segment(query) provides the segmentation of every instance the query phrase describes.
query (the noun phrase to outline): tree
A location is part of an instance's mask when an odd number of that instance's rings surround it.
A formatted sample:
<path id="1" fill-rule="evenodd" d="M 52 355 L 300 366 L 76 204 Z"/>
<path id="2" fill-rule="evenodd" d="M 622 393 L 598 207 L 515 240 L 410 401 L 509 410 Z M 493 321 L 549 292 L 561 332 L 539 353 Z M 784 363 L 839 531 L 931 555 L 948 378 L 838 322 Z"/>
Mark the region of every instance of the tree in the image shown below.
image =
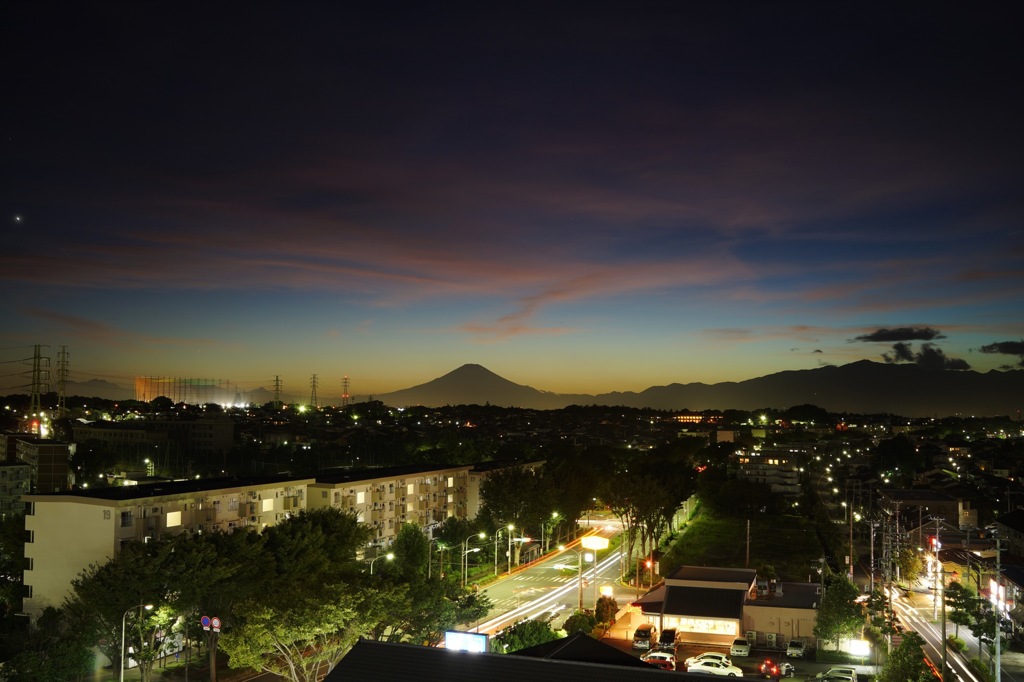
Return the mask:
<path id="1" fill-rule="evenodd" d="M 25 531 L 24 514 L 11 514 L 0 519 L 0 619 L 20 611 L 21 607 L 23 584 L 22 586 L 24 563 Z"/>
<path id="2" fill-rule="evenodd" d="M 265 536 L 257 533 L 243 532 L 224 533 L 216 532 L 193 536 L 180 535 L 170 540 L 173 547 L 169 568 L 172 578 L 169 599 L 176 612 L 182 616 L 178 626 L 188 640 L 204 638 L 207 648 L 209 682 L 216 682 L 216 664 L 220 633 L 213 630 L 202 630 L 199 621 L 201 615 L 217 616 L 227 628 L 233 625 L 235 605 L 262 591 L 263 575 Z"/>
<path id="3" fill-rule="evenodd" d="M 903 635 L 903 641 L 890 655 L 879 675 L 876 677 L 877 682 L 929 682 L 934 679 L 930 670 L 926 664 L 922 652 L 922 648 L 925 643 L 924 639 L 915 632 L 909 631 Z"/>
<path id="4" fill-rule="evenodd" d="M 897 557 L 897 564 L 901 573 L 902 579 L 908 583 L 913 583 L 921 573 L 923 566 L 920 557 L 918 553 L 909 548 L 902 548 Z"/>
<path id="5" fill-rule="evenodd" d="M 40 616 L 36 623 L 30 626 L 27 635 L 21 644 L 21 650 L 4 664 L 3 679 L 7 682 L 36 682 L 40 680 L 64 680 L 82 678 L 93 670 L 95 663 L 91 648 L 94 642 L 89 638 L 87 632 L 77 627 L 65 612 L 48 607 Z"/>
<path id="6" fill-rule="evenodd" d="M 975 599 L 974 594 L 959 582 L 955 581 L 946 586 L 944 597 L 946 606 L 949 610 L 949 620 L 955 624 L 955 637 L 959 638 L 959 626 L 970 626 L 973 620 L 972 612 Z"/>
<path id="7" fill-rule="evenodd" d="M 294 682 L 307 682 L 330 670 L 359 637 L 369 630 L 369 622 L 361 612 L 362 600 L 360 591 L 350 585 L 362 575 L 355 561 L 356 550 L 368 540 L 369 530 L 352 515 L 332 508 L 326 508 L 300 513 L 264 531 L 265 547 L 260 556 L 265 577 L 257 583 L 261 589 L 235 606 L 231 627 L 222 632 L 220 647 L 229 654 L 231 667 L 250 667 L 286 677 Z"/>
<path id="8" fill-rule="evenodd" d="M 506 628 L 497 634 L 492 641 L 492 651 L 496 653 L 509 653 L 558 639 L 560 635 L 552 630 L 548 622 L 535 620 L 524 620 Z"/>
<path id="9" fill-rule="evenodd" d="M 417 525 L 410 523 L 404 523 L 396 535 L 395 540 L 391 548 L 394 554 L 394 561 L 390 562 L 386 568 L 387 572 L 396 572 L 401 574 L 406 581 L 416 581 L 423 580 L 427 570 L 427 563 L 429 548 L 429 541 Z"/>
<path id="10" fill-rule="evenodd" d="M 116 666 L 120 666 L 122 646 L 134 652 L 132 656 L 138 663 L 142 682 L 150 681 L 152 667 L 170 632 L 170 625 L 175 615 L 168 600 L 171 590 L 173 544 L 165 540 L 151 543 L 132 542 L 123 545 L 117 556 L 102 566 L 93 564 L 72 582 L 72 593 L 64 607 L 86 635 L 90 637 Z M 153 606 L 149 612 L 139 607 L 143 604 Z M 121 637 L 122 626 L 126 635 L 123 644 Z"/>
<path id="11" fill-rule="evenodd" d="M 608 596 L 601 596 L 598 600 L 595 609 L 595 616 L 598 623 L 614 624 L 618 611 L 618 604 L 614 597 Z"/>
<path id="12" fill-rule="evenodd" d="M 238 609 L 241 623 L 221 636 L 221 648 L 229 654 L 231 668 L 251 668 L 283 677 L 293 682 L 314 682 L 330 671 L 365 631 L 366 625 L 360 613 L 358 592 L 346 585 L 317 586 L 316 593 L 294 601 L 288 606 L 267 606 L 252 598 Z"/>
<path id="13" fill-rule="evenodd" d="M 153 412 L 166 412 L 171 410 L 175 403 L 169 398 L 165 396 L 159 396 L 154 398 L 150 401 L 149 405 Z"/>
<path id="14" fill-rule="evenodd" d="M 479 516 L 490 521 L 494 527 L 501 527 L 511 523 L 521 532 L 530 528 L 539 528 L 542 521 L 549 517 L 551 511 L 545 511 L 542 477 L 530 469 L 522 466 L 511 466 L 491 472 L 481 483 L 480 494 L 483 502 Z M 513 549 L 515 564 L 519 563 L 521 543 L 514 543 Z"/>
<path id="15" fill-rule="evenodd" d="M 867 603 L 867 608 L 870 624 L 877 629 L 884 635 L 888 637 L 896 633 L 895 622 L 895 615 L 890 601 L 882 590 L 877 588 L 869 595 Z"/>
<path id="16" fill-rule="evenodd" d="M 859 594 L 857 587 L 844 576 L 833 574 L 828 577 L 824 596 L 818 609 L 814 631 L 815 636 L 822 640 L 835 642 L 839 644 L 842 640 L 850 637 L 859 631 L 865 621 L 859 606 L 855 601 Z"/>

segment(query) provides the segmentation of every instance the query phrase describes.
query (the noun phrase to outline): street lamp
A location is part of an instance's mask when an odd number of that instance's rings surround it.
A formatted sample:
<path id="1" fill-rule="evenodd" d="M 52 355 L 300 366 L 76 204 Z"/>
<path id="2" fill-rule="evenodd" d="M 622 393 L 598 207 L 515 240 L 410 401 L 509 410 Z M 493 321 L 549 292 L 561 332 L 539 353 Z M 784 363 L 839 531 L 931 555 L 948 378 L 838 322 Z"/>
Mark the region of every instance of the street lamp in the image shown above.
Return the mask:
<path id="1" fill-rule="evenodd" d="M 463 572 L 462 573 L 462 587 L 465 588 L 466 584 L 466 575 L 468 572 L 468 554 L 481 551 L 481 547 L 475 547 L 467 550 L 463 552 L 462 557 Z"/>
<path id="2" fill-rule="evenodd" d="M 559 550 L 572 552 L 577 555 L 578 571 L 578 609 L 581 613 L 583 610 L 583 594 L 582 571 L 582 566 L 583 556 L 581 552 L 567 548 L 563 545 L 559 545 Z"/>
<path id="3" fill-rule="evenodd" d="M 441 538 L 431 538 L 428 544 L 428 581 L 431 577 L 432 573 L 432 547 L 435 542 L 438 544 L 439 554 L 439 574 L 443 576 L 443 572 L 440 559 L 443 559 L 443 553 L 444 545 Z"/>
<path id="4" fill-rule="evenodd" d="M 541 522 L 541 544 L 542 552 L 547 552 L 547 546 L 545 540 L 545 536 L 546 526 L 548 522 L 547 520 Z M 554 521 L 558 516 L 558 512 L 552 512 L 551 516 L 551 520 Z"/>
<path id="5" fill-rule="evenodd" d="M 610 543 L 608 538 L 596 535 L 583 537 L 580 544 L 585 548 L 592 551 L 594 558 L 594 590 L 595 610 L 598 597 L 597 583 L 598 581 L 598 559 L 597 552 L 600 550 L 606 550 Z"/>
<path id="6" fill-rule="evenodd" d="M 387 561 L 391 561 L 394 557 L 393 553 L 390 552 L 385 555 L 374 557 L 370 562 L 370 575 L 373 575 L 374 564 L 377 560 L 384 557 Z"/>
<path id="7" fill-rule="evenodd" d="M 468 562 L 465 557 L 468 553 L 468 541 L 474 537 L 482 539 L 486 539 L 486 533 L 482 531 L 469 536 L 462 542 L 463 550 L 462 559 L 460 565 L 460 570 L 462 570 L 462 585 L 465 586 L 466 580 L 466 572 L 468 572 Z"/>
<path id="8" fill-rule="evenodd" d="M 140 609 L 140 618 L 142 609 L 148 611 L 153 609 L 153 604 L 140 604 L 130 608 L 124 612 L 122 620 L 120 668 L 119 678 L 120 682 L 124 682 L 125 656 L 126 622 L 127 615 L 136 609 Z"/>
<path id="9" fill-rule="evenodd" d="M 553 534 L 558 525 L 560 513 L 556 511 L 552 513 L 551 517 L 552 519 L 552 534 Z M 544 544 L 543 535 L 543 527 L 542 530 L 542 544 Z M 545 552 L 547 551 L 547 547 L 545 544 L 544 547 Z"/>
<path id="10" fill-rule="evenodd" d="M 508 531 L 508 548 L 507 552 L 508 570 L 509 575 L 511 575 L 511 570 L 512 554 L 511 550 L 512 542 L 512 530 L 514 530 L 514 525 L 509 523 L 507 527 Z"/>

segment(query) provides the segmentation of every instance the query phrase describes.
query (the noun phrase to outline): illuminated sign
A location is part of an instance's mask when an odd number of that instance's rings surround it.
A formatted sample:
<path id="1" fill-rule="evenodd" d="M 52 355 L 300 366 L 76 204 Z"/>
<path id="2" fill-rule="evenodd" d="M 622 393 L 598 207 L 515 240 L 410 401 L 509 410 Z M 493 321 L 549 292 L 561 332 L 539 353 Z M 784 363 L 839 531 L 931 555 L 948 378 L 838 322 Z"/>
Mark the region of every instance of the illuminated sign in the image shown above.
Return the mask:
<path id="1" fill-rule="evenodd" d="M 488 636 L 484 633 L 476 633 L 457 631 L 445 631 L 445 648 L 451 650 L 484 653 L 488 652 Z"/>

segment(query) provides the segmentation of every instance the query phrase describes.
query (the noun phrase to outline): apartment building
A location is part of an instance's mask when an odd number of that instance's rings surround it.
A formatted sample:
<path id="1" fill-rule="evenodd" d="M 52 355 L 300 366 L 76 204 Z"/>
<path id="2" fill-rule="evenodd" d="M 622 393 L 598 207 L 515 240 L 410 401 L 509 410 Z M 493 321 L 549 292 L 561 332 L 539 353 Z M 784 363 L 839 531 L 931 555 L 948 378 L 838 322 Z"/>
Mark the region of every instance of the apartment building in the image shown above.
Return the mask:
<path id="1" fill-rule="evenodd" d="M 16 459 L 29 465 L 31 469 L 31 488 L 33 492 L 47 493 L 60 492 L 70 490 L 72 483 L 70 459 L 75 449 L 74 444 L 50 439 L 37 438 L 30 435 L 16 440 Z"/>
<path id="2" fill-rule="evenodd" d="M 30 492 L 31 478 L 31 467 L 24 462 L 0 462 L 0 519 L 20 514 L 24 511 L 24 504 L 21 497 Z"/>
<path id="3" fill-rule="evenodd" d="M 169 443 L 196 454 L 218 454 L 228 451 L 233 445 L 234 423 L 229 417 L 189 420 L 133 420 L 121 422 L 96 422 L 73 426 L 74 441 L 80 443 L 90 440 L 97 440 L 121 454 L 139 454 L 150 452 L 155 448 L 166 448 Z"/>
<path id="4" fill-rule="evenodd" d="M 92 563 L 102 564 L 115 556 L 123 544 L 133 541 L 152 542 L 168 535 L 242 529 L 260 530 L 304 509 L 335 508 L 351 513 L 373 529 L 373 545 L 389 546 L 404 523 L 415 523 L 428 532 L 449 517 L 474 518 L 480 510 L 479 486 L 489 473 L 511 466 L 538 467 L 542 462 L 492 462 L 484 464 L 443 467 L 416 465 L 386 468 L 329 472 L 305 480 L 287 476 L 207 479 L 164 482 L 24 496 L 27 530 L 24 613 L 35 619 L 47 606 L 59 606 L 70 592 L 70 582 Z"/>
<path id="5" fill-rule="evenodd" d="M 373 543 L 381 545 L 390 545 L 403 523 L 415 523 L 427 531 L 451 517 L 473 518 L 479 510 L 479 505 L 468 506 L 471 465 L 440 468 L 429 466 L 413 465 L 353 471 L 348 470 L 318 475 L 316 481 L 309 486 L 309 509 L 331 507 L 354 513 L 359 521 L 370 526 L 373 531 Z"/>
<path id="6" fill-rule="evenodd" d="M 737 476 L 742 479 L 770 486 L 772 493 L 795 495 L 800 493 L 801 476 L 797 453 L 779 449 L 763 450 L 756 449 L 748 451 L 740 451 L 734 456 L 738 466 Z"/>
<path id="7" fill-rule="evenodd" d="M 52 494 L 33 494 L 24 496 L 26 519 L 26 556 L 24 613 L 35 619 L 48 606 L 59 607 L 70 593 L 71 581 L 92 563 L 102 564 L 116 556 L 122 544 L 133 541 L 146 542 L 185 532 L 197 533 L 246 528 L 260 530 L 306 508 L 306 488 L 314 480 L 278 477 L 224 478 L 167 482 L 142 485 L 92 489 Z"/>

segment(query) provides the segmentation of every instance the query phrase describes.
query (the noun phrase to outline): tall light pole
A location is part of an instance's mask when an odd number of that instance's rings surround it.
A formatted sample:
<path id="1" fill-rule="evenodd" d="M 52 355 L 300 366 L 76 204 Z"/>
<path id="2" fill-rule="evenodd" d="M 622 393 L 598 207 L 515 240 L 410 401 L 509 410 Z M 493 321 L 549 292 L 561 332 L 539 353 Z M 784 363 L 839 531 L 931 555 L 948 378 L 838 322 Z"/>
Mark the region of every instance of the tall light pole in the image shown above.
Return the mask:
<path id="1" fill-rule="evenodd" d="M 443 556 L 443 551 L 444 547 L 443 542 L 440 538 L 431 538 L 428 544 L 428 581 L 431 577 L 432 573 L 432 547 L 435 542 L 438 544 L 439 554 L 439 558 Z M 439 561 L 439 574 L 443 574 L 440 559 Z"/>
<path id="2" fill-rule="evenodd" d="M 581 540 L 581 544 L 584 548 L 593 551 L 594 571 L 594 591 L 595 611 L 598 595 L 597 583 L 598 579 L 598 551 L 607 549 L 610 543 L 608 538 L 597 535 L 586 536 Z"/>
<path id="3" fill-rule="evenodd" d="M 555 511 L 556 512 L 552 512 L 552 534 L 554 534 L 555 529 L 559 526 L 559 516 L 560 516 L 559 512 Z M 550 542 L 550 535 L 548 540 Z M 545 552 L 547 549 L 545 546 Z"/>
<path id="4" fill-rule="evenodd" d="M 462 573 L 462 587 L 465 588 L 466 584 L 466 575 L 468 572 L 468 554 L 481 551 L 481 547 L 475 547 L 467 550 L 463 552 L 462 557 L 463 572 Z"/>
<path id="5" fill-rule="evenodd" d="M 578 581 L 578 609 L 581 613 L 583 610 L 583 594 L 582 571 L 582 553 L 578 551 L 566 548 L 564 545 L 560 545 L 559 550 L 568 551 L 577 555 Z"/>
<path id="6" fill-rule="evenodd" d="M 379 558 L 384 558 L 388 561 L 394 560 L 394 554 L 390 552 L 385 555 L 374 557 L 370 562 L 370 574 L 372 577 L 374 568 L 374 564 Z"/>
<path id="7" fill-rule="evenodd" d="M 122 620 L 121 645 L 120 667 L 119 678 L 120 682 L 124 682 L 125 657 L 126 621 L 127 615 L 136 609 L 140 609 L 140 619 L 142 609 L 149 611 L 153 609 L 153 604 L 140 604 L 127 609 L 124 613 Z"/>
<path id="8" fill-rule="evenodd" d="M 498 573 L 497 569 L 498 545 L 498 541 L 500 534 L 501 530 L 500 528 L 495 531 L 494 536 L 494 576 L 497 577 Z"/>
<path id="9" fill-rule="evenodd" d="M 509 575 L 511 575 L 512 551 L 511 553 L 512 543 L 512 530 L 516 527 L 512 524 L 508 524 L 507 528 L 508 530 L 508 548 L 507 552 L 508 570 Z"/>
<path id="10" fill-rule="evenodd" d="M 465 588 L 466 580 L 466 572 L 468 572 L 468 563 L 466 556 L 468 553 L 468 541 L 474 537 L 482 539 L 486 539 L 486 533 L 482 531 L 469 536 L 462 543 L 463 547 L 462 558 L 460 562 L 460 569 L 462 572 L 462 584 Z"/>

